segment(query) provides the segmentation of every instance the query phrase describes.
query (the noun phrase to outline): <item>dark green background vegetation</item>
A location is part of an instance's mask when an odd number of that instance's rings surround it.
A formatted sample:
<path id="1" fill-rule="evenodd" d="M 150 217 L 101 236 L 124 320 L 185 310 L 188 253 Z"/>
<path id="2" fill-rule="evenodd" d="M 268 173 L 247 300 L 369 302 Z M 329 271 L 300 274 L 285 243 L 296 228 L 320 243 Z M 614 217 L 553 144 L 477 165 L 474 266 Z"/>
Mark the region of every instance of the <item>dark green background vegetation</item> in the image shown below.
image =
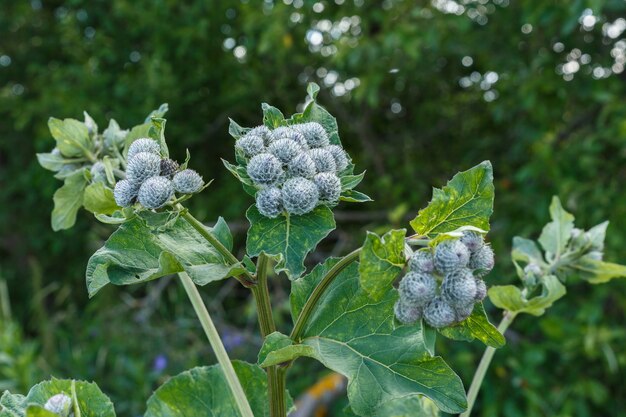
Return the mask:
<path id="1" fill-rule="evenodd" d="M 516 281 L 508 253 L 513 235 L 536 237 L 547 219 L 550 197 L 557 193 L 582 228 L 610 219 L 606 258 L 625 262 L 626 226 L 626 75 L 623 71 L 626 51 L 626 3 L 621 0 L 527 1 L 338 1 L 90 1 L 0 1 L 0 276 L 8 285 L 11 305 L 0 297 L 0 387 L 23 393 L 31 384 L 50 375 L 95 380 L 113 398 L 120 416 L 140 416 L 150 392 L 170 375 L 215 360 L 176 280 L 168 278 L 139 287 L 109 287 L 89 302 L 84 283 L 84 269 L 90 255 L 113 230 L 82 211 L 73 230 L 52 233 L 49 223 L 53 191 L 61 184 L 37 164 L 34 153 L 48 151 L 53 145 L 46 123 L 49 116 L 80 118 L 87 109 L 103 129 L 112 117 L 125 129 L 141 122 L 152 109 L 169 102 L 167 137 L 174 156 L 183 160 L 186 147 L 192 152 L 191 166 L 215 183 L 189 203 L 194 214 L 210 223 L 223 214 L 242 245 L 246 224 L 243 214 L 251 200 L 221 165 L 220 158 L 233 158 L 232 140 L 227 133 L 228 116 L 247 126 L 261 123 L 260 102 L 268 102 L 291 114 L 303 100 L 307 81 L 321 84 L 320 103 L 338 117 L 341 137 L 359 168 L 369 170 L 361 189 L 376 200 L 360 206 L 341 205 L 337 211 L 339 229 L 311 257 L 311 265 L 329 254 L 343 254 L 363 241 L 364 231 L 403 226 L 430 199 L 430 187 L 487 158 L 493 162 L 496 179 L 496 205 L 490 237 L 497 252 L 497 268 L 486 281 L 500 284 Z M 626 364 L 626 283 L 617 281 L 601 287 L 572 282 L 565 297 L 542 318 L 520 317 L 509 334 L 509 344 L 498 352 L 480 396 L 476 416 L 599 416 L 626 409 L 624 375 Z M 250 295 L 233 280 L 202 289 L 233 356 L 254 361 L 260 342 Z M 438 349 L 468 384 L 483 348 L 481 344 L 443 341 Z M 272 285 L 280 328 L 288 331 L 288 279 L 277 276 Z M 291 376 L 294 396 L 316 380 L 314 361 L 300 360 Z"/>

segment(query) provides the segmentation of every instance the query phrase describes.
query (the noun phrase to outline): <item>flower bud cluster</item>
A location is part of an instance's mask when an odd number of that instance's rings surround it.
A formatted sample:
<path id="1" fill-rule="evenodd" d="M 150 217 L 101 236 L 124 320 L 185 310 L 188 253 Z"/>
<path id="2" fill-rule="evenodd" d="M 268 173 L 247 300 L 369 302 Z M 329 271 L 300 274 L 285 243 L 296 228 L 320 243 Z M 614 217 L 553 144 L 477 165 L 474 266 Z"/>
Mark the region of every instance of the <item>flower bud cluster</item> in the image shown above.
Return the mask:
<path id="1" fill-rule="evenodd" d="M 285 212 L 295 215 L 307 214 L 320 205 L 335 205 L 338 201 L 342 190 L 339 174 L 349 166 L 351 160 L 340 145 L 331 145 L 329 136 L 321 124 L 313 122 L 280 127 L 272 130 L 262 125 L 251 130 L 244 136 L 237 140 L 236 147 L 247 160 L 246 172 L 258 190 L 256 196 L 256 204 L 259 211 L 263 216 L 274 218 Z"/>
<path id="2" fill-rule="evenodd" d="M 471 315 L 474 305 L 485 298 L 487 290 L 486 283 L 481 279 L 494 267 L 494 253 L 490 246 L 484 242 L 483 236 L 475 231 L 464 232 L 462 238 L 444 240 L 435 247 L 434 253 L 429 249 L 422 249 L 415 252 L 408 261 L 408 271 L 399 284 L 399 299 L 394 308 L 395 317 L 401 322 L 407 324 L 412 323 L 422 318 L 432 327 L 441 328 L 463 321 Z"/>
<path id="3" fill-rule="evenodd" d="M 122 207 L 129 207 L 137 201 L 147 209 L 157 209 L 162 207 L 173 197 L 175 193 L 190 194 L 200 191 L 204 183 L 203 179 L 196 171 L 189 169 L 180 170 L 178 163 L 168 158 L 162 158 L 159 143 L 149 138 L 141 138 L 133 142 L 130 146 L 127 153 L 128 161 L 126 171 L 126 179 L 117 182 L 114 191 L 114 197 L 117 204 Z"/>

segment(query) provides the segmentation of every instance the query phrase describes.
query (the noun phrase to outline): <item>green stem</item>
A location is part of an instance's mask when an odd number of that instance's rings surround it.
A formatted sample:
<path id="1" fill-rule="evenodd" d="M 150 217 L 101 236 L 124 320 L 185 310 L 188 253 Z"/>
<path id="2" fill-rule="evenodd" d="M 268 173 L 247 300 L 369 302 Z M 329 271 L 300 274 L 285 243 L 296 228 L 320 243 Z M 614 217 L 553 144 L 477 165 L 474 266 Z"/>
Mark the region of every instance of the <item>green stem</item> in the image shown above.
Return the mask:
<path id="1" fill-rule="evenodd" d="M 222 369 L 223 373 L 230 388 L 236 403 L 241 413 L 242 417 L 254 417 L 251 409 L 239 380 L 236 374 L 229 357 L 223 345 L 216 328 L 209 314 L 197 288 L 191 279 L 185 272 L 180 272 L 179 276 L 184 287 L 205 332 L 211 346 Z"/>
<path id="2" fill-rule="evenodd" d="M 191 226 L 199 232 L 201 236 L 211 244 L 226 260 L 231 266 L 241 265 L 241 263 L 217 238 L 199 221 L 194 217 L 185 209 L 181 205 L 177 209 L 181 210 L 181 217 L 187 221 Z M 236 277 L 244 286 L 249 287 L 255 283 L 254 276 L 244 268 L 244 276 Z"/>
<path id="3" fill-rule="evenodd" d="M 461 417 L 469 417 L 473 407 L 484 378 L 489 367 L 496 350 L 494 347 L 487 347 L 483 355 L 473 378 L 467 395 L 468 407 L 466 411 L 459 416 Z M 516 317 L 516 313 L 505 311 L 503 318 L 498 327 L 498 331 L 503 334 Z"/>
<path id="4" fill-rule="evenodd" d="M 317 303 L 325 291 L 342 270 L 348 266 L 359 257 L 362 248 L 358 248 L 344 257 L 337 263 L 333 266 L 314 289 L 304 305 L 291 333 L 290 338 L 298 343 L 305 326 Z"/>
<path id="5" fill-rule="evenodd" d="M 252 286 L 251 288 L 257 307 L 259 325 L 263 338 L 276 331 L 275 323 L 273 318 L 267 280 L 267 273 L 269 258 L 262 252 L 258 257 L 257 268 L 256 285 Z M 285 391 L 285 371 L 277 366 L 272 366 L 267 368 L 268 380 L 268 387 L 270 402 L 270 417 L 286 417 L 286 412 L 285 399 L 284 395 Z"/>

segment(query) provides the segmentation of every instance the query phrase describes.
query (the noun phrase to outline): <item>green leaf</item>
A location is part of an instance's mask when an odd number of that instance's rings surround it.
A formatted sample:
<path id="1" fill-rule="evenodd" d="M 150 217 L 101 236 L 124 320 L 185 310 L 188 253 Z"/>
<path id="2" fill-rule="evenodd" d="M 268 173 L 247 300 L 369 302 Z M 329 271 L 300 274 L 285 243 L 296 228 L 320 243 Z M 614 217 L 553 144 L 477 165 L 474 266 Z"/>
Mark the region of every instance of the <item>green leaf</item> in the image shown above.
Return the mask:
<path id="1" fill-rule="evenodd" d="M 251 129 L 247 128 L 245 128 L 236 123 L 234 120 L 229 118 L 229 133 L 234 139 L 238 139 L 246 134 Z"/>
<path id="2" fill-rule="evenodd" d="M 0 417 L 21 417 L 24 415 L 26 404 L 26 397 L 22 395 L 16 394 L 12 394 L 8 391 L 4 391 L 0 399 Z"/>
<path id="3" fill-rule="evenodd" d="M 85 111 L 83 111 L 84 119 L 84 124 L 87 128 L 90 135 L 97 135 L 98 131 L 98 126 L 94 119 Z"/>
<path id="4" fill-rule="evenodd" d="M 296 345 L 289 337 L 278 332 L 274 332 L 266 337 L 258 357 L 258 362 L 261 367 L 265 367 L 283 364 L 302 356 L 312 356 L 314 353 L 311 347 L 303 345 Z"/>
<path id="5" fill-rule="evenodd" d="M 372 417 L 440 417 L 439 409 L 428 398 L 415 395 L 392 400 L 383 404 Z"/>
<path id="6" fill-rule="evenodd" d="M 489 219 L 493 211 L 494 192 L 492 167 L 490 161 L 486 161 L 468 170 L 457 174 L 441 189 L 433 189 L 433 198 L 427 207 L 419 211 L 417 217 L 409 223 L 417 233 L 423 236 L 432 237 L 445 232 L 449 232 L 464 226 L 472 226 L 489 231 Z"/>
<path id="7" fill-rule="evenodd" d="M 59 417 L 59 415 L 53 412 L 46 410 L 43 406 L 37 405 L 33 405 L 31 404 L 26 408 L 25 417 Z"/>
<path id="8" fill-rule="evenodd" d="M 83 381 L 65 380 L 52 378 L 51 380 L 42 382 L 34 386 L 29 392 L 26 398 L 28 405 L 33 404 L 43 406 L 49 398 L 57 394 L 63 393 L 73 398 L 80 409 L 81 417 L 115 417 L 115 413 L 113 405 L 109 399 L 98 387 L 95 383 Z M 48 417 L 40 412 L 36 416 Z"/>
<path id="9" fill-rule="evenodd" d="M 252 257 L 257 256 L 262 252 L 274 256 L 280 255 L 281 258 L 276 265 L 276 272 L 285 271 L 290 279 L 294 279 L 298 277 L 305 271 L 304 260 L 308 253 L 316 247 L 319 242 L 335 228 L 335 221 L 331 210 L 325 206 L 319 206 L 309 213 L 302 215 L 279 216 L 278 218 L 273 219 L 262 216 L 253 204 L 247 211 L 246 216 L 250 222 L 250 228 L 247 235 L 247 254 Z"/>
<path id="10" fill-rule="evenodd" d="M 593 284 L 599 284 L 608 282 L 613 279 L 626 277 L 626 266 L 614 263 L 606 262 L 582 257 L 571 265 L 572 268 L 578 272 L 581 278 Z"/>
<path id="11" fill-rule="evenodd" d="M 48 126 L 51 134 L 56 141 L 56 145 L 64 157 L 79 157 L 89 155 L 93 148 L 93 144 L 89 136 L 89 132 L 87 126 L 83 123 L 74 119 L 66 119 L 62 120 L 51 117 L 48 122 Z"/>
<path id="12" fill-rule="evenodd" d="M 519 277 L 523 279 L 525 275 L 524 270 L 524 266 L 531 263 L 541 266 L 545 264 L 542 254 L 536 243 L 531 240 L 516 236 L 513 240 L 511 255 L 512 260 L 516 268 Z"/>
<path id="13" fill-rule="evenodd" d="M 50 171 L 57 172 L 61 170 L 64 165 L 68 164 L 73 163 L 73 160 L 64 158 L 62 155 L 53 153 L 37 153 L 36 155 L 39 163 L 43 168 Z"/>
<path id="14" fill-rule="evenodd" d="M 168 381 L 155 391 L 148 401 L 145 417 L 188 417 L 195 416 L 236 417 L 241 415 L 219 365 L 215 365 L 208 367 L 197 367 L 172 377 Z M 242 385 L 255 417 L 270 417 L 269 410 L 267 378 L 266 373 L 258 366 L 239 361 L 233 361 L 233 366 Z M 286 396 L 286 404 L 288 410 L 292 407 L 292 401 L 287 391 Z"/>
<path id="15" fill-rule="evenodd" d="M 84 189 L 83 204 L 85 209 L 95 214 L 101 214 L 110 215 L 121 209 L 115 202 L 113 191 L 101 182 L 97 182 L 89 185 Z"/>
<path id="16" fill-rule="evenodd" d="M 168 103 L 162 103 L 159 107 L 159 108 L 152 111 L 151 112 L 146 118 L 144 122 L 144 123 L 148 123 L 154 118 L 163 118 L 165 115 L 169 110 L 169 108 Z"/>
<path id="17" fill-rule="evenodd" d="M 504 336 L 490 323 L 485 311 L 482 303 L 477 303 L 470 317 L 459 323 L 453 326 L 448 327 L 438 330 L 441 334 L 451 339 L 456 340 L 470 341 L 477 339 L 486 345 L 491 347 L 498 348 L 503 347 L 506 343 Z"/>
<path id="18" fill-rule="evenodd" d="M 607 228 L 609 224 L 609 221 L 605 221 L 589 229 L 586 233 L 590 241 L 591 246 L 595 248 L 604 248 L 604 242 Z"/>
<path id="19" fill-rule="evenodd" d="M 241 182 L 244 189 L 247 193 L 253 197 L 256 195 L 257 189 L 252 180 L 247 173 L 246 167 L 232 164 L 226 160 L 222 159 L 224 166 Z"/>
<path id="20" fill-rule="evenodd" d="M 370 197 L 363 193 L 358 191 L 352 190 L 348 190 L 341 193 L 340 199 L 341 201 L 359 203 L 364 202 L 368 202 L 373 201 Z"/>
<path id="21" fill-rule="evenodd" d="M 316 308 L 305 325 L 299 344 L 310 347 L 313 353 L 302 352 L 304 355 L 313 357 L 329 368 L 346 376 L 349 380 L 348 392 L 351 408 L 357 415 L 366 416 L 376 415 L 377 411 L 390 401 L 419 394 L 429 397 L 443 410 L 450 413 L 461 413 L 467 406 L 464 388 L 460 379 L 440 357 L 431 357 L 425 345 L 420 325 L 398 325 L 394 318 L 393 305 L 397 299 L 397 292 L 390 287 L 382 300 L 374 301 L 359 286 L 358 263 L 353 263 L 341 272 L 325 291 Z M 312 290 L 337 260 L 332 259 L 318 266 L 308 275 L 292 283 L 292 315 L 297 316 Z"/>
<path id="22" fill-rule="evenodd" d="M 127 285 L 146 282 L 166 275 L 186 271 L 197 285 L 202 285 L 231 276 L 232 269 L 223 258 L 194 228 L 181 218 L 176 218 L 173 222 L 169 222 L 169 227 L 153 229 L 145 225 L 147 221 L 139 217 L 125 222 L 90 259 L 87 266 L 86 277 L 89 295 L 93 296 L 104 286 L 109 283 L 116 285 Z"/>
<path id="23" fill-rule="evenodd" d="M 406 260 L 404 254 L 406 230 L 403 229 L 399 230 L 391 230 L 381 237 L 372 232 L 368 232 L 360 256 L 359 272 L 360 276 L 360 283 L 363 289 L 375 300 L 379 300 L 387 293 L 393 282 L 403 268 Z"/>
<path id="24" fill-rule="evenodd" d="M 75 223 L 77 213 L 83 203 L 83 196 L 87 181 L 85 178 L 82 168 L 65 179 L 64 185 L 55 192 L 53 197 L 54 207 L 51 217 L 51 225 L 53 230 L 57 231 L 71 228 Z"/>
<path id="25" fill-rule="evenodd" d="M 104 130 L 102 134 L 106 145 L 113 147 L 113 146 L 118 147 L 124 143 L 125 138 L 128 133 L 128 130 L 122 130 L 119 125 L 114 119 L 110 119 L 108 127 Z"/>
<path id="26" fill-rule="evenodd" d="M 145 138 L 149 137 L 150 130 L 153 124 L 149 123 L 145 123 L 140 125 L 134 126 L 130 131 L 125 137 L 125 144 L 124 148 L 123 155 L 126 156 L 128 151 L 129 146 L 136 140 L 140 138 Z"/>
<path id="27" fill-rule="evenodd" d="M 165 138 L 165 131 L 166 119 L 156 117 L 152 117 L 151 122 L 151 126 L 149 130 L 149 137 L 155 140 L 159 143 L 161 150 L 161 155 L 165 158 L 169 158 L 169 152 L 167 144 Z"/>
<path id="28" fill-rule="evenodd" d="M 496 307 L 515 313 L 527 313 L 536 316 L 540 316 L 544 314 L 546 309 L 550 307 L 554 302 L 566 294 L 566 289 L 560 282 L 557 277 L 551 275 L 542 278 L 542 294 L 528 299 L 527 299 L 519 288 L 513 285 L 499 286 L 492 286 L 488 292 L 489 298 Z"/>
<path id="29" fill-rule="evenodd" d="M 341 180 L 341 186 L 342 192 L 346 191 L 351 190 L 357 186 L 359 184 L 360 184 L 364 177 L 366 172 L 365 171 L 360 174 L 356 175 L 345 175 L 340 178 Z"/>
<path id="30" fill-rule="evenodd" d="M 548 257 L 555 257 L 559 255 L 564 251 L 571 236 L 571 232 L 574 227 L 574 216 L 564 210 L 558 197 L 554 196 L 550 206 L 550 213 L 552 221 L 544 227 L 538 241 L 546 252 Z"/>
<path id="31" fill-rule="evenodd" d="M 281 111 L 274 107 L 266 103 L 262 104 L 263 117 L 263 121 L 265 125 L 271 129 L 274 129 L 278 127 L 282 126 L 286 124 L 284 116 Z"/>
<path id="32" fill-rule="evenodd" d="M 318 104 L 316 100 L 320 87 L 313 83 L 310 83 L 307 89 L 308 94 L 307 101 L 308 103 L 302 113 L 294 114 L 288 121 L 289 124 L 312 122 L 316 122 L 322 125 L 328 134 L 331 143 L 334 144 L 341 145 L 341 142 L 339 138 L 338 127 L 336 118 L 329 113 L 326 109 Z"/>

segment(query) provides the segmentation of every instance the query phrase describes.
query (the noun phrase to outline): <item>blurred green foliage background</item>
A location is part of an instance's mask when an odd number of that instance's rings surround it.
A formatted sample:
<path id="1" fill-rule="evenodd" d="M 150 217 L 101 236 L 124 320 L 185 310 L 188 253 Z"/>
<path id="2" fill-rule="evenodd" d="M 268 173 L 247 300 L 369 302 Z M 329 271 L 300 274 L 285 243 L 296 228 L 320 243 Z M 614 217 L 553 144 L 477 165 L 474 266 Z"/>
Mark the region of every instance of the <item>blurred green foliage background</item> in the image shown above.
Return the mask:
<path id="1" fill-rule="evenodd" d="M 622 0 L 555 1 L 463 0 L 402 1 L 326 0 L 207 1 L 143 0 L 90 1 L 0 0 L 0 279 L 8 284 L 0 286 L 0 388 L 23 392 L 32 384 L 51 375 L 96 380 L 112 398 L 120 416 L 142 415 L 146 398 L 166 378 L 190 367 L 215 361 L 182 291 L 173 279 L 163 279 L 140 288 L 108 288 L 89 302 L 84 285 L 84 269 L 88 258 L 113 231 L 82 212 L 74 229 L 53 234 L 49 225 L 53 191 L 61 184 L 36 163 L 35 153 L 49 151 L 54 145 L 45 125 L 49 116 L 81 118 L 86 109 L 103 128 L 114 117 L 124 129 L 140 123 L 159 103 L 169 102 L 167 138 L 175 157 L 183 160 L 186 147 L 193 156 L 190 165 L 215 184 L 190 202 L 191 211 L 208 222 L 225 215 L 242 247 L 246 225 L 243 213 L 251 201 L 222 166 L 220 158 L 232 158 L 232 141 L 227 132 L 228 116 L 249 127 L 261 123 L 260 102 L 268 102 L 291 114 L 302 105 L 307 81 L 321 84 L 320 103 L 337 116 L 343 141 L 359 168 L 369 171 L 362 187 L 376 201 L 361 207 L 342 205 L 336 210 L 339 227 L 311 258 L 311 265 L 330 254 L 343 254 L 361 243 L 365 231 L 408 226 L 407 220 L 428 202 L 431 187 L 485 159 L 493 161 L 496 178 L 496 205 L 490 237 L 498 256 L 497 268 L 486 281 L 505 284 L 516 280 L 508 255 L 513 235 L 536 237 L 547 219 L 550 196 L 558 194 L 583 228 L 610 219 L 606 259 L 625 262 L 626 234 L 626 3 Z M 476 416 L 611 416 L 626 408 L 624 377 L 626 362 L 626 283 L 618 281 L 592 288 L 576 281 L 567 286 L 569 294 L 539 320 L 523 316 L 513 326 L 507 347 L 498 352 L 479 399 Z M 227 345 L 235 357 L 253 360 L 261 343 L 249 294 L 232 281 L 202 289 Z M 468 385 L 483 348 L 479 344 L 441 341 L 439 350 Z M 301 359 L 291 375 L 292 394 L 296 395 L 316 380 L 317 363 Z M 282 276 L 272 281 L 279 327 L 288 331 L 288 281 Z"/>

